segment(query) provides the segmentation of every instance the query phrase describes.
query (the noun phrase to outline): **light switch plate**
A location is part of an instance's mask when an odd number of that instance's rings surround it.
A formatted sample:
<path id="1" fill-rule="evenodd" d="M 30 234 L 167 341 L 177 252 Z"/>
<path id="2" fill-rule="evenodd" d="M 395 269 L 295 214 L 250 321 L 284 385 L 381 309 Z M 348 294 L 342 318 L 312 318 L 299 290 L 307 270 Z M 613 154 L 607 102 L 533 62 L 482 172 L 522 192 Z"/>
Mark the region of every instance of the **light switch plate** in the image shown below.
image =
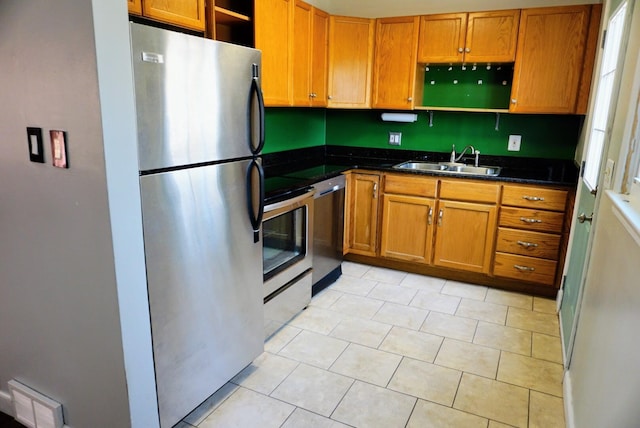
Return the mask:
<path id="1" fill-rule="evenodd" d="M 32 127 L 27 127 L 29 153 L 30 162 L 45 163 L 44 156 L 43 141 L 42 132 L 42 128 Z"/>
<path id="2" fill-rule="evenodd" d="M 521 143 L 521 135 L 509 135 L 508 146 L 508 151 L 520 151 Z"/>

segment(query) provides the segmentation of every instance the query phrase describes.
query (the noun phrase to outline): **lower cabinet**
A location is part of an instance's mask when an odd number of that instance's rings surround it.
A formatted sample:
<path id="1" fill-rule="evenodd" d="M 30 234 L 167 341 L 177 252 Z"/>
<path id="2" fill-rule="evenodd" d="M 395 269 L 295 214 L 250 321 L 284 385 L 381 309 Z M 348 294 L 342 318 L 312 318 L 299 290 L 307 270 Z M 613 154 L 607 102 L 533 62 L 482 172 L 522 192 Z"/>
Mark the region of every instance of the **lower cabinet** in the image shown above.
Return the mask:
<path id="1" fill-rule="evenodd" d="M 491 181 L 394 173 L 383 174 L 353 172 L 348 175 L 345 232 L 345 253 L 368 256 L 359 260 L 375 264 L 445 277 L 451 277 L 509 289 L 521 290 L 550 295 L 559 287 L 563 253 L 566 246 L 566 210 L 571 193 L 569 189 L 495 182 Z M 380 200 L 377 193 L 381 185 Z"/>
<path id="2" fill-rule="evenodd" d="M 381 237 L 380 256 L 389 259 L 425 264 L 431 264 L 433 236 L 434 218 L 438 180 L 434 178 L 397 174 L 385 174 L 382 204 Z"/>
<path id="3" fill-rule="evenodd" d="M 490 271 L 496 223 L 496 205 L 444 200 L 439 200 L 438 207 L 434 256 L 433 265 L 438 266 L 473 272 L 488 273 Z"/>
<path id="4" fill-rule="evenodd" d="M 378 201 L 378 197 L 380 182 L 380 175 L 371 173 L 350 173 L 347 177 L 347 195 L 345 220 L 345 252 L 364 255 L 375 256 L 377 247 Z"/>
<path id="5" fill-rule="evenodd" d="M 566 208 L 569 194 L 568 190 L 508 184 L 503 189 L 493 273 L 496 277 L 501 277 L 535 283 L 555 288 L 559 287 L 561 268 L 562 245 L 566 242 L 565 229 Z"/>

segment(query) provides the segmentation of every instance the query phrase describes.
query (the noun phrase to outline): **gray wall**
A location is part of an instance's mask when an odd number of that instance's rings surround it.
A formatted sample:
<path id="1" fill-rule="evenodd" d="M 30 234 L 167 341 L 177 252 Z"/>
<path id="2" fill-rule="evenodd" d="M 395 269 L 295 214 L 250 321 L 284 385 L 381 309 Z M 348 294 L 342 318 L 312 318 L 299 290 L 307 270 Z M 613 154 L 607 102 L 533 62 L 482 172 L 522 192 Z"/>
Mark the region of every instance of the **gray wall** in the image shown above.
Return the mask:
<path id="1" fill-rule="evenodd" d="M 16 379 L 63 404 L 66 425 L 73 427 L 120 427 L 157 425 L 144 275 L 140 220 L 136 173 L 135 128 L 131 114 L 133 110 L 125 3 L 95 0 L 95 12 L 91 1 L 1 0 L 0 9 L 0 291 L 0 410 L 7 412 L 7 380 Z M 51 128 L 67 130 L 70 170 L 52 167 L 48 132 Z M 46 164 L 31 163 L 28 156 L 26 126 L 43 127 Z"/>

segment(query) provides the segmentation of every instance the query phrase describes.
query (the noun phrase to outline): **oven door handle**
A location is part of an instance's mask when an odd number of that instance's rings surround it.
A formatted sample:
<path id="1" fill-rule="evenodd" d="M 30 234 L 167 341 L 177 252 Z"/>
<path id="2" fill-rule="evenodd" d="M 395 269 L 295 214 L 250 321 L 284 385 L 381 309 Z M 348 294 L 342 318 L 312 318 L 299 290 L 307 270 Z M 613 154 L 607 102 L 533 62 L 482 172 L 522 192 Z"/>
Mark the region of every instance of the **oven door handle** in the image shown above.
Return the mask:
<path id="1" fill-rule="evenodd" d="M 312 196 L 316 189 L 311 188 L 304 193 L 298 196 L 268 205 L 264 207 L 264 211 L 268 212 L 280 209 L 286 207 L 294 205 Z"/>
<path id="2" fill-rule="evenodd" d="M 256 159 L 252 159 L 247 170 L 246 184 L 247 194 L 248 211 L 252 229 L 254 244 L 260 241 L 260 228 L 262 221 L 265 207 L 264 204 L 264 171 L 261 165 Z M 253 192 L 253 171 L 257 171 L 258 181 L 258 205 L 257 214 L 254 210 L 254 204 L 255 196 Z"/>

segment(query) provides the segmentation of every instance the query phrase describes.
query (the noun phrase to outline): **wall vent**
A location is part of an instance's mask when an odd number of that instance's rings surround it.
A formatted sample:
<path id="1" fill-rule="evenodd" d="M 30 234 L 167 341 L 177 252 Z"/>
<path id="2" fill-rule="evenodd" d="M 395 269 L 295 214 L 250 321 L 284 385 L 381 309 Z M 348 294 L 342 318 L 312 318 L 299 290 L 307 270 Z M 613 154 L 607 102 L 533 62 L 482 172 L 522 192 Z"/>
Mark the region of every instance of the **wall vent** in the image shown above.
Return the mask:
<path id="1" fill-rule="evenodd" d="M 9 391 L 11 395 L 14 408 L 15 420 L 30 428 L 63 428 L 63 422 L 62 405 L 56 402 L 32 389 L 14 380 L 8 382 Z"/>

